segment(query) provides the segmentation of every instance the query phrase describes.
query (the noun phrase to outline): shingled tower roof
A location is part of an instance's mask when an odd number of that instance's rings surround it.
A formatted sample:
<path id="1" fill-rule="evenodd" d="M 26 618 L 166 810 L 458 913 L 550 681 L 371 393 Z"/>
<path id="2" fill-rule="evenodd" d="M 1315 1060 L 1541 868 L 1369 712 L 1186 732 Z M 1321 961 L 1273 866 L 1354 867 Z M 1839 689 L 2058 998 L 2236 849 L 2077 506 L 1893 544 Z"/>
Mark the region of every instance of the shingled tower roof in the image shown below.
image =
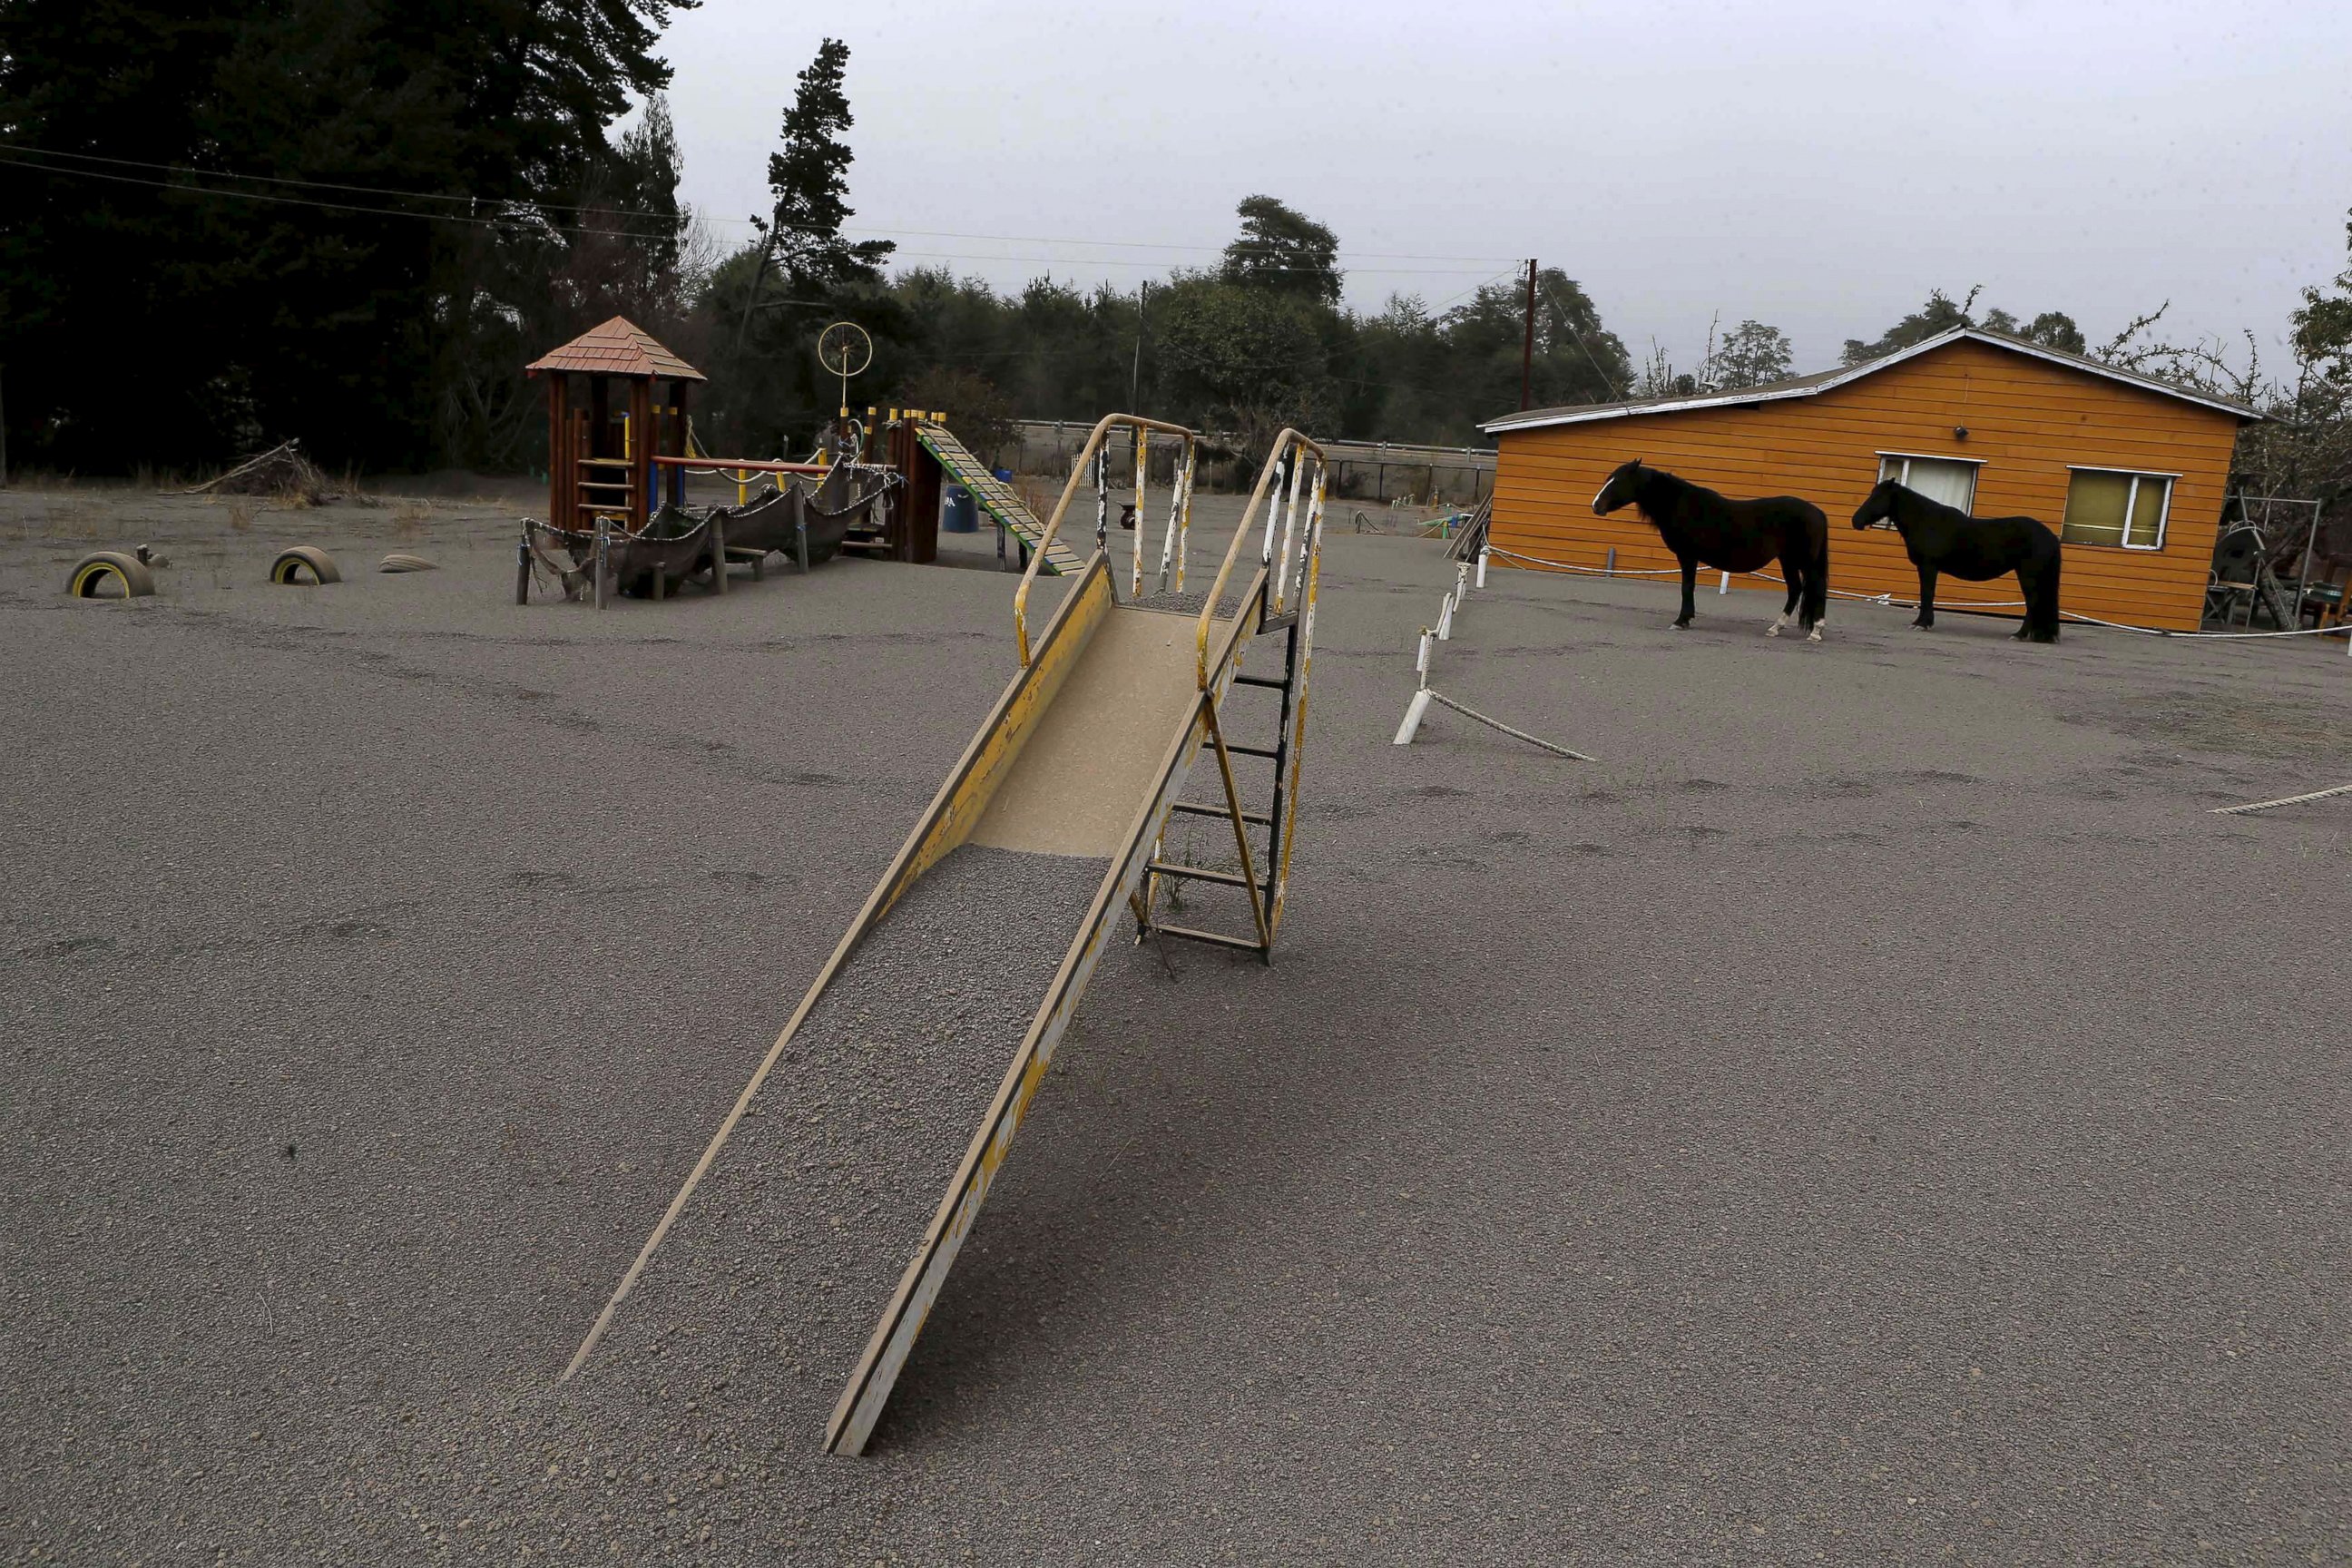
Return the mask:
<path id="1" fill-rule="evenodd" d="M 707 377 L 625 318 L 616 316 L 526 366 L 526 374 L 536 374 L 543 371 L 643 378 L 707 381 Z"/>

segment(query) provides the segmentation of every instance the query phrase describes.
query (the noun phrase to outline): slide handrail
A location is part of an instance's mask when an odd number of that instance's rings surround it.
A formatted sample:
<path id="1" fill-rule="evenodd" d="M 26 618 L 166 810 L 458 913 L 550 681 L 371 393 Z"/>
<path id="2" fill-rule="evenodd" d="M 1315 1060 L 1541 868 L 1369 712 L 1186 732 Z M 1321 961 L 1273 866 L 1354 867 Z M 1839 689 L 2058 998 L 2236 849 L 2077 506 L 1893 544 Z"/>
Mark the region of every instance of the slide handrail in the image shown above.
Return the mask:
<path id="1" fill-rule="evenodd" d="M 1135 581 L 1139 588 L 1143 494 L 1150 437 L 1155 433 L 1181 438 L 1184 454 L 1178 468 L 1176 509 L 1171 512 L 1170 528 L 1176 531 L 1189 512 L 1190 481 L 1196 456 L 1198 434 L 1187 426 L 1128 414 L 1110 414 L 1097 421 L 1073 465 L 1071 475 L 1034 547 L 1014 596 L 1014 619 L 1020 668 L 1027 668 L 1032 658 L 1025 609 L 1033 584 L 1090 464 L 1101 459 L 1106 440 L 1112 432 L 1124 427 L 1134 432 L 1137 453 L 1137 555 Z M 1107 552 L 1108 509 L 1108 471 L 1097 473 L 1097 549 Z"/>
<path id="2" fill-rule="evenodd" d="M 1197 622 L 1196 668 L 1199 689 L 1209 690 L 1212 683 L 1209 651 L 1212 626 L 1219 603 L 1262 503 L 1266 503 L 1260 563 L 1267 576 L 1260 626 L 1291 613 L 1305 589 L 1304 575 L 1321 537 L 1329 459 L 1321 445 L 1287 426 L 1276 437 L 1223 563 L 1208 592 Z M 1300 483 L 1311 459 L 1313 478 L 1305 528 L 1299 528 Z M 1276 510 L 1286 514 L 1278 555 L 1276 549 L 1275 526 Z M 1287 499 L 1282 498 L 1286 469 Z"/>

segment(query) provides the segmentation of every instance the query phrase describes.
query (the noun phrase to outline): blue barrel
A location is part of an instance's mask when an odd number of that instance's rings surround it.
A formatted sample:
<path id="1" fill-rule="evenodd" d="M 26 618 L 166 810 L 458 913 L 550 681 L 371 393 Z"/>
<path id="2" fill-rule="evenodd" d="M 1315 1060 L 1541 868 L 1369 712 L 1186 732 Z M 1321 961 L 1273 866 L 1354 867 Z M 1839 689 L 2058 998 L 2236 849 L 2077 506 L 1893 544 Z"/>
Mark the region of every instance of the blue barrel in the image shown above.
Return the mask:
<path id="1" fill-rule="evenodd" d="M 979 531 L 978 510 L 972 496 L 962 486 L 950 486 L 946 489 L 944 512 L 941 525 L 944 531 L 954 533 L 971 533 Z"/>
<path id="2" fill-rule="evenodd" d="M 1013 482 L 1014 475 L 1011 469 L 1004 468 L 998 468 L 992 470 L 993 477 L 1000 482 L 1009 486 Z"/>

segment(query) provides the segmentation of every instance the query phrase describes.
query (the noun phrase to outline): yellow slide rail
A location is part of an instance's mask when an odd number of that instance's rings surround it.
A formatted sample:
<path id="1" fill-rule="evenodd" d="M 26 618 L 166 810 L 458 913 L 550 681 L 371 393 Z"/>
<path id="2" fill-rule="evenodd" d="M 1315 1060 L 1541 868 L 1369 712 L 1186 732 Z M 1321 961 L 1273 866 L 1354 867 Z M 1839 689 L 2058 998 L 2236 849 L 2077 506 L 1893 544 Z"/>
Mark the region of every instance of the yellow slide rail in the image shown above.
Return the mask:
<path id="1" fill-rule="evenodd" d="M 1297 610 L 1301 600 L 1312 600 L 1312 564 L 1318 556 L 1327 488 L 1328 458 L 1321 446 L 1287 426 L 1276 437 L 1201 612 L 1197 630 L 1197 681 L 1202 691 L 1211 689 L 1210 647 L 1212 624 L 1220 600 L 1261 509 L 1265 508 L 1260 564 L 1268 578 L 1259 627 L 1262 631 Z M 1311 467 L 1312 478 L 1303 530 L 1299 512 L 1302 481 Z M 1278 554 L 1275 526 L 1277 512 L 1284 514 Z"/>
<path id="2" fill-rule="evenodd" d="M 1026 613 L 1029 596 L 1049 544 L 1054 541 L 1091 467 L 1094 471 L 1097 507 L 1096 550 L 1108 553 L 1108 438 L 1122 428 L 1133 434 L 1136 526 L 1129 596 L 1140 595 L 1143 584 L 1144 512 L 1150 437 L 1156 434 L 1174 438 L 1181 447 L 1169 521 L 1161 552 L 1161 584 L 1166 587 L 1172 557 L 1175 589 L 1181 590 L 1192 484 L 1198 451 L 1198 434 L 1186 426 L 1127 414 L 1111 414 L 1097 423 L 1073 465 L 1071 475 L 1034 547 L 1014 596 L 1014 620 L 1020 667 L 1026 668 L 1032 659 Z"/>

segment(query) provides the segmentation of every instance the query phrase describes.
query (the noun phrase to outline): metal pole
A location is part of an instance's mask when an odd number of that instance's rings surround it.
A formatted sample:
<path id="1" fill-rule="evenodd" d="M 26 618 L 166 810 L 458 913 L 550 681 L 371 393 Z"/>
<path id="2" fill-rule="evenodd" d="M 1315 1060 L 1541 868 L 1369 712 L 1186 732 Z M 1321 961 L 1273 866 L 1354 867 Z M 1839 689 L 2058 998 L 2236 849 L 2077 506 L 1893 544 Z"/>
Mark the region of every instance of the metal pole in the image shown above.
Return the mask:
<path id="1" fill-rule="evenodd" d="M 2312 501 L 2312 515 L 2305 550 L 2303 553 L 2294 604 L 2294 619 L 2299 627 L 2307 587 L 2321 512 L 2321 502 Z M 5 461 L 0 459 L 0 483 L 5 483 Z"/>
<path id="2" fill-rule="evenodd" d="M 1149 283 L 1147 279 L 1139 288 L 1139 314 L 1138 330 L 1130 381 L 1129 412 L 1138 412 L 1139 397 L 1139 365 L 1144 330 L 1145 309 L 1148 300 Z M 1139 506 L 1139 523 L 1140 516 Z"/>
<path id="3" fill-rule="evenodd" d="M 1532 258 L 1528 264 L 1523 347 L 1522 386 L 1519 407 L 1523 412 L 1531 405 L 1531 374 L 1533 335 L 1533 325 L 1537 277 L 1537 261 Z"/>

